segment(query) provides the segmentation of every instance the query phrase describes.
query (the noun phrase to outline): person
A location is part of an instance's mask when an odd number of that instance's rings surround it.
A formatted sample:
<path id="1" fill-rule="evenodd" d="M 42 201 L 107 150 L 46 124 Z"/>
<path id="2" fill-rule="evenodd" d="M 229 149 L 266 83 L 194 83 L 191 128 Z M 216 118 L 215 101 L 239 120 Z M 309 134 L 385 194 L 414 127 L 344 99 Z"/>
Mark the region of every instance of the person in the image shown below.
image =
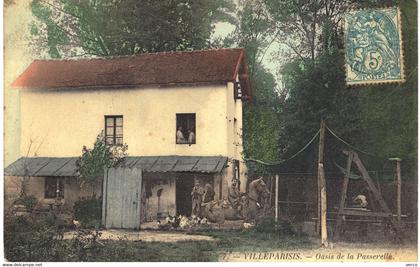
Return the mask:
<path id="1" fill-rule="evenodd" d="M 191 193 L 192 199 L 192 215 L 200 216 L 201 207 L 204 191 L 199 182 L 197 181 L 196 181 L 192 191 Z"/>
<path id="2" fill-rule="evenodd" d="M 183 130 L 181 126 L 179 127 L 178 128 L 178 129 L 176 133 L 176 142 L 179 143 L 185 143 L 186 139 L 185 141 L 184 135 L 182 130 Z"/>
<path id="3" fill-rule="evenodd" d="M 188 131 L 188 142 L 191 146 L 191 144 L 195 144 L 195 136 L 194 132 L 190 129 Z"/>
<path id="4" fill-rule="evenodd" d="M 237 209 L 240 203 L 240 199 L 242 195 L 239 189 L 239 181 L 236 179 L 232 179 L 231 185 L 232 186 L 228 188 L 228 200 L 231 204 L 233 208 Z"/>
<path id="5" fill-rule="evenodd" d="M 353 200 L 354 203 L 359 207 L 363 208 L 367 208 L 368 204 L 366 196 L 362 194 L 360 194 L 356 196 Z"/>
<path id="6" fill-rule="evenodd" d="M 205 191 L 203 197 L 203 204 L 210 202 L 214 200 L 215 193 L 211 185 L 207 183 L 205 186 Z"/>

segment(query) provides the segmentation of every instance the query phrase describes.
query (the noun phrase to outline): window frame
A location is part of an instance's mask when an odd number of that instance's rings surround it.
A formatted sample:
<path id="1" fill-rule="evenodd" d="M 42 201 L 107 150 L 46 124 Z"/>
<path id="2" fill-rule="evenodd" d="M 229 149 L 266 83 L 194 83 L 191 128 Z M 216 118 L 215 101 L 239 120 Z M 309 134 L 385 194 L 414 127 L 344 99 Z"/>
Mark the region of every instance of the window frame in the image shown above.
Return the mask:
<path id="1" fill-rule="evenodd" d="M 64 179 L 60 177 L 48 176 L 44 178 L 44 199 L 54 199 L 58 197 L 64 199 L 64 195 L 65 187 Z M 54 183 L 53 187 L 54 191 L 54 194 L 48 194 L 49 191 L 47 191 L 47 184 L 52 182 L 53 181 Z M 57 196 L 57 183 L 58 185 L 58 191 L 59 191 Z"/>
<path id="2" fill-rule="evenodd" d="M 110 146 L 123 146 L 123 140 L 124 142 L 123 135 L 124 122 L 123 115 L 105 115 L 104 118 L 104 131 L 105 143 Z M 113 124 L 112 126 L 108 126 L 107 120 L 109 119 L 113 119 Z M 112 127 L 112 135 L 108 135 L 107 133 L 107 129 Z M 117 119 L 121 119 L 121 126 L 117 125 Z M 117 128 L 121 128 L 121 134 L 117 135 Z M 108 143 L 108 138 L 112 138 L 112 144 Z M 117 143 L 117 139 L 121 139 L 121 143 Z"/>
<path id="3" fill-rule="evenodd" d="M 176 120 L 175 137 L 175 143 L 181 145 L 190 145 L 197 144 L 197 129 L 196 125 L 197 117 L 196 113 L 176 113 L 175 120 Z M 184 131 L 184 137 L 186 140 L 184 144 L 184 142 L 182 143 L 178 142 L 177 137 L 177 133 L 179 126 L 182 126 L 183 128 L 183 125 L 178 125 L 178 120 L 182 121 L 181 116 L 184 116 L 186 119 L 189 115 L 193 121 L 194 128 L 193 130 L 194 136 L 195 134 L 194 142 L 190 143 L 188 141 L 188 137 L 186 137 L 185 132 L 185 128 Z M 186 124 L 188 125 L 188 120 Z"/>

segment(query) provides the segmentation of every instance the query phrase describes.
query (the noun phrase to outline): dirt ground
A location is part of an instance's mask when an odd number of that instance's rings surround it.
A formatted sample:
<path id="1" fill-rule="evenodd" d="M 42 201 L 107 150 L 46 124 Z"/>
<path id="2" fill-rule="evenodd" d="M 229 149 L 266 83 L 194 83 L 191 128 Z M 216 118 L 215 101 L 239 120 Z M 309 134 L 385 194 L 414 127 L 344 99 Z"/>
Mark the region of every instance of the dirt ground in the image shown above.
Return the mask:
<path id="1" fill-rule="evenodd" d="M 219 261 L 226 261 L 230 262 L 243 261 L 264 261 L 319 262 L 418 262 L 418 252 L 416 243 L 400 245 L 388 243 L 352 243 L 340 242 L 331 244 L 328 248 L 324 248 L 289 250 L 262 252 L 231 252 L 219 255 Z M 317 239 L 310 240 L 316 245 L 320 240 Z"/>

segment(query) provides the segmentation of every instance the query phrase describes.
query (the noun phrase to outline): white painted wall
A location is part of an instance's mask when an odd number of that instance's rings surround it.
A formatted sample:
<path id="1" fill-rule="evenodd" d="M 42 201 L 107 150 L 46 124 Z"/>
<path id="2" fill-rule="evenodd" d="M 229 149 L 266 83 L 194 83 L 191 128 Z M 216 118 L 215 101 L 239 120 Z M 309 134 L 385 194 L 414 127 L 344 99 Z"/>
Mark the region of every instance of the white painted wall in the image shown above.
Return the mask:
<path id="1" fill-rule="evenodd" d="M 124 125 L 124 142 L 128 144 L 128 154 L 135 156 L 178 155 L 198 155 L 203 156 L 226 155 L 233 156 L 228 151 L 228 147 L 232 142 L 232 135 L 227 133 L 227 93 L 226 86 L 220 85 L 211 86 L 174 88 L 113 89 L 104 90 L 82 89 L 52 90 L 21 90 L 21 119 L 22 123 L 21 146 L 21 155 L 25 156 L 31 146 L 29 155 L 44 156 L 79 156 L 84 145 L 91 147 L 96 137 L 104 127 L 104 115 L 123 115 Z M 176 121 L 176 113 L 196 113 L 196 144 L 190 145 L 181 145 L 175 143 Z"/>

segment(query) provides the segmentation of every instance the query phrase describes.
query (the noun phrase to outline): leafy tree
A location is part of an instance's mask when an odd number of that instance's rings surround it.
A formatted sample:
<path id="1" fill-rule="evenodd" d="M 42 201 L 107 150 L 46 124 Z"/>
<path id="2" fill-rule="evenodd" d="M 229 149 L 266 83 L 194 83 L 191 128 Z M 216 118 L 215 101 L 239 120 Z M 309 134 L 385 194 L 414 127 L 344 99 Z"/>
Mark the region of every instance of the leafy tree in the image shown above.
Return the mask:
<path id="1" fill-rule="evenodd" d="M 254 99 L 252 104 L 248 104 L 244 106 L 244 120 L 243 131 L 244 149 L 245 157 L 255 159 L 261 160 L 265 162 L 275 162 L 279 160 L 280 153 L 279 148 L 279 144 L 283 131 L 282 105 L 279 96 L 275 94 L 276 82 L 272 74 L 270 73 L 260 65 L 254 72 L 252 78 L 253 97 Z M 266 167 L 248 162 L 248 168 L 251 173 L 258 172 L 267 172 L 271 170 Z"/>
<path id="2" fill-rule="evenodd" d="M 318 53 L 326 47 L 322 46 L 328 38 L 329 33 L 332 33 L 338 30 L 342 14 L 350 5 L 352 1 L 346 0 L 341 1 L 327 0 L 315 0 L 311 1 L 305 0 L 297 0 L 293 1 L 287 0 L 263 0 L 272 20 L 272 23 L 277 30 L 277 41 L 283 45 L 283 56 L 293 58 L 297 57 L 302 60 L 309 58 L 314 62 Z M 328 28 L 328 32 L 322 30 Z"/>
<path id="3" fill-rule="evenodd" d="M 366 147 L 375 154 L 384 159 L 391 157 L 399 157 L 403 159 L 402 166 L 402 174 L 403 179 L 411 179 L 417 176 L 417 113 L 418 63 L 418 54 L 417 49 L 412 49 L 417 47 L 417 1 L 410 0 L 408 1 L 398 1 L 401 10 L 401 14 L 403 38 L 406 82 L 401 84 L 396 84 L 364 86 L 359 89 L 362 95 L 362 112 L 364 115 L 362 124 L 366 130 L 362 145 Z M 390 163 L 385 164 L 386 169 L 393 170 L 394 166 Z"/>
<path id="4" fill-rule="evenodd" d="M 111 146 L 106 144 L 105 138 L 103 132 L 98 135 L 92 149 L 90 149 L 85 146 L 83 146 L 82 152 L 81 156 L 76 163 L 78 168 L 78 174 L 81 181 L 81 187 L 84 183 L 88 183 L 92 185 L 92 195 L 95 182 L 103 176 L 105 168 L 109 168 L 114 166 L 121 162 L 127 155 L 126 150 L 127 152 L 128 147 L 126 144 L 122 146 Z"/>
<path id="5" fill-rule="evenodd" d="M 59 58 L 65 56 L 77 56 L 90 55 L 96 56 L 129 55 L 140 53 L 181 50 L 208 48 L 210 36 L 214 29 L 213 22 L 224 21 L 233 21 L 234 17 L 229 13 L 235 5 L 229 0 L 173 0 L 162 1 L 144 0 L 91 0 L 85 1 L 63 0 L 52 2 L 41 0 L 32 0 L 32 13 L 37 19 L 31 27 L 31 32 L 36 38 L 36 47 L 46 48 L 51 58 Z"/>
<path id="6" fill-rule="evenodd" d="M 416 145 L 417 113 L 417 81 L 417 53 L 415 49 L 410 49 L 406 58 L 407 82 L 402 84 L 362 86 L 357 88 L 349 88 L 344 84 L 343 61 L 343 56 L 340 52 L 340 32 L 325 21 L 320 36 L 320 40 L 324 40 L 313 62 L 311 57 L 307 55 L 284 66 L 282 70 L 283 78 L 288 94 L 284 108 L 285 132 L 281 142 L 286 156 L 295 152 L 306 143 L 319 128 L 319 122 L 321 118 L 326 119 L 328 126 L 344 139 L 375 156 L 361 154 L 369 169 L 382 169 L 388 157 L 397 156 L 405 159 L 405 173 L 411 173 L 415 170 L 417 155 Z M 417 4 L 413 1 L 401 1 L 400 6 L 402 12 L 404 44 L 408 47 L 417 47 L 417 32 L 415 15 Z M 310 147 L 306 154 L 286 166 L 290 170 L 315 171 L 316 147 Z M 333 169 L 332 165 L 340 156 L 340 149 L 349 148 L 337 141 L 331 136 L 327 136 L 326 145 L 327 168 Z M 378 7 L 377 1 L 362 1 L 357 5 L 368 7 Z M 394 1 L 387 1 L 391 4 L 399 4 Z"/>
<path id="7" fill-rule="evenodd" d="M 274 39 L 274 33 L 269 20 L 262 0 L 254 1 L 242 1 L 241 9 L 238 12 L 239 22 L 229 41 L 235 45 L 245 48 L 250 72 L 250 76 L 253 98 L 252 103 L 244 105 L 243 124 L 243 132 L 244 154 L 245 158 L 251 159 L 256 159 L 268 162 L 277 161 L 279 158 L 279 139 L 282 132 L 281 99 L 278 92 L 278 87 L 274 76 L 263 66 L 262 61 Z M 270 170 L 263 166 L 247 162 L 248 172 L 253 173 L 267 172 Z"/>

